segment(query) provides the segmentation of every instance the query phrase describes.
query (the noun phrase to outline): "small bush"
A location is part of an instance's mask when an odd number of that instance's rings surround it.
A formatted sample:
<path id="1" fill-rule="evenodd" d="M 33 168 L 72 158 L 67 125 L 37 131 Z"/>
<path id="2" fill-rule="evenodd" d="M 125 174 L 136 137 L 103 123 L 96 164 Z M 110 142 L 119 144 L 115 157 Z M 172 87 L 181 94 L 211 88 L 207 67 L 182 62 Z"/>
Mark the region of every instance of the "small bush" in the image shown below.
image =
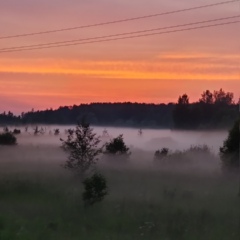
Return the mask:
<path id="1" fill-rule="evenodd" d="M 122 155 L 129 156 L 131 154 L 129 150 L 129 149 L 124 142 L 123 137 L 123 135 L 119 135 L 119 136 L 113 139 L 108 143 L 106 145 L 106 149 L 105 153 L 107 154 L 116 155 Z"/>
<path id="2" fill-rule="evenodd" d="M 8 132 L 0 134 L 0 145 L 15 145 L 17 143 L 17 139 L 16 138 L 12 133 Z"/>
<path id="3" fill-rule="evenodd" d="M 169 149 L 167 148 L 162 148 L 161 150 L 157 150 L 154 155 L 154 156 L 156 160 L 161 159 L 167 156 L 169 152 Z"/>
<path id="4" fill-rule="evenodd" d="M 192 146 L 189 148 L 185 150 L 181 151 L 177 151 L 171 152 L 169 149 L 165 148 L 160 149 L 162 150 L 157 150 L 154 155 L 154 161 L 162 166 L 168 167 L 172 167 L 176 168 L 177 167 L 181 168 L 185 167 L 189 167 L 206 168 L 210 169 L 211 167 L 215 167 L 216 165 L 217 156 L 212 153 L 211 149 L 206 145 L 199 145 L 197 146 Z"/>
<path id="5" fill-rule="evenodd" d="M 21 134 L 21 130 L 17 129 L 14 129 L 13 131 L 14 132 L 12 133 L 16 135 Z"/>
<path id="6" fill-rule="evenodd" d="M 195 146 L 193 145 L 188 149 L 187 148 L 186 153 L 194 153 L 205 154 L 209 154 L 211 153 L 211 149 L 206 145 L 199 145 Z"/>
<path id="7" fill-rule="evenodd" d="M 106 180 L 104 176 L 98 173 L 95 173 L 93 176 L 88 178 L 83 181 L 85 191 L 84 191 L 82 196 L 85 206 L 89 205 L 93 205 L 94 203 L 102 201 L 105 196 L 106 194 L 107 196 L 107 185 Z"/>
<path id="8" fill-rule="evenodd" d="M 54 135 L 57 136 L 60 134 L 60 130 L 58 129 L 54 129 Z"/>

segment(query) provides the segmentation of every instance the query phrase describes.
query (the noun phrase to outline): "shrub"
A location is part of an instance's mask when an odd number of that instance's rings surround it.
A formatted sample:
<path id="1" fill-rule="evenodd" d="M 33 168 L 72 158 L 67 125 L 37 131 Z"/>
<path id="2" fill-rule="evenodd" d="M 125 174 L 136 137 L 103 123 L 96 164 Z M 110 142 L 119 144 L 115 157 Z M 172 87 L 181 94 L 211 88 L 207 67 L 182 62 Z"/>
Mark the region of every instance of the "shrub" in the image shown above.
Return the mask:
<path id="1" fill-rule="evenodd" d="M 193 145 L 188 149 L 185 151 L 189 153 L 194 153 L 207 154 L 211 153 L 211 149 L 206 145 Z"/>
<path id="2" fill-rule="evenodd" d="M 162 148 L 161 150 L 157 150 L 154 155 L 155 159 L 161 159 L 167 156 L 169 152 L 169 149 L 167 148 Z"/>
<path id="3" fill-rule="evenodd" d="M 240 124 L 240 120 L 237 120 L 231 130 L 229 131 L 228 138 L 224 141 L 223 145 L 224 146 L 220 148 L 220 155 L 222 163 L 223 170 L 230 171 L 237 171 L 239 168 L 239 157 L 240 137 L 240 132 L 239 128 Z"/>
<path id="4" fill-rule="evenodd" d="M 192 146 L 189 148 L 185 150 L 181 151 L 177 151 L 171 152 L 168 148 L 164 148 L 155 152 L 154 159 L 156 163 L 161 163 L 161 166 L 179 168 L 179 169 L 188 168 L 209 169 L 209 170 L 216 167 L 217 160 L 217 156 L 215 156 L 215 155 L 207 145 L 199 145 L 197 146 Z"/>
<path id="5" fill-rule="evenodd" d="M 60 134 L 60 130 L 58 129 L 54 129 L 54 135 L 56 136 Z"/>
<path id="6" fill-rule="evenodd" d="M 92 205 L 97 202 L 98 202 L 102 201 L 107 194 L 108 193 L 107 189 L 107 185 L 106 180 L 104 176 L 98 173 L 95 173 L 93 176 L 88 178 L 83 181 L 84 187 L 84 191 L 82 195 L 82 198 L 84 202 L 85 206 Z"/>
<path id="7" fill-rule="evenodd" d="M 21 130 L 17 129 L 14 129 L 13 131 L 14 132 L 12 133 L 16 135 L 21 134 Z"/>
<path id="8" fill-rule="evenodd" d="M 120 155 L 129 156 L 131 154 L 129 150 L 129 149 L 124 142 L 123 137 L 123 135 L 119 135 L 119 136 L 113 139 L 108 143 L 106 145 L 106 149 L 105 153 L 107 154 L 116 155 Z"/>
<path id="9" fill-rule="evenodd" d="M 193 144 L 190 148 L 184 151 L 183 150 L 183 154 L 187 157 L 185 158 L 196 161 L 207 161 L 211 159 L 215 159 L 215 156 L 212 152 L 210 148 L 206 145 L 201 145 L 193 146 Z"/>
<path id="10" fill-rule="evenodd" d="M 15 145 L 17 143 L 17 139 L 16 138 L 12 133 L 8 132 L 0 134 L 0 145 Z"/>

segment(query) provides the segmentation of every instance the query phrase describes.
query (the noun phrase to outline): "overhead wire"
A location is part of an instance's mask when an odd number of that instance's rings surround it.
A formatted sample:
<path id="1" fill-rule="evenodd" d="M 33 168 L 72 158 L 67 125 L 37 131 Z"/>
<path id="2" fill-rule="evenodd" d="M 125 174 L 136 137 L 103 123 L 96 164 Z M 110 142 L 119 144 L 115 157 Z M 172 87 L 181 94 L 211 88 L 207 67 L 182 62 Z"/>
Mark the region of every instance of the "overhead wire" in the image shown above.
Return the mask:
<path id="1" fill-rule="evenodd" d="M 230 0 L 228 1 L 223 1 L 221 2 L 204 5 L 193 7 L 182 9 L 171 11 L 153 14 L 136 17 L 128 18 L 117 20 L 110 21 L 92 24 L 79 26 L 73 27 L 50 30 L 35 32 L 27 33 L 12 35 L 4 36 L 0 36 L 0 40 L 4 39 L 17 38 L 30 36 L 47 34 L 74 30 L 88 28 L 100 26 L 113 24 L 126 22 L 150 18 L 167 15 L 173 14 L 190 11 L 207 8 L 217 6 L 228 4 L 236 2 L 239 2 L 240 0 Z"/>
<path id="2" fill-rule="evenodd" d="M 3 51 L 0 51 L 0 53 L 17 52 L 21 51 L 25 51 L 41 49 L 56 48 L 60 47 L 73 46 L 87 44 L 96 43 L 113 41 L 126 39 L 130 39 L 144 37 L 157 35 L 161 35 L 179 32 L 194 30 L 208 28 L 214 27 L 227 25 L 239 23 L 240 21 L 240 20 L 235 20 L 237 21 L 226 22 L 213 24 L 201 26 L 187 28 L 171 30 L 169 31 L 159 32 L 151 33 L 141 34 L 130 36 L 121 37 L 104 39 L 89 41 L 85 41 L 72 43 L 56 45 L 46 46 L 29 48 L 15 49 L 11 49 Z"/>
<path id="3" fill-rule="evenodd" d="M 238 15 L 234 16 L 228 17 L 213 19 L 203 21 L 199 21 L 185 24 L 181 24 L 164 27 L 149 29 L 137 31 L 128 32 L 116 34 L 107 35 L 95 37 L 86 38 L 78 39 L 63 41 L 51 42 L 42 44 L 26 45 L 13 47 L 3 48 L 0 49 L 0 52 L 8 50 L 12 50 L 29 48 L 33 48 L 38 47 L 55 45 L 71 43 L 78 42 L 93 40 L 101 39 L 106 38 L 117 37 L 126 35 L 130 35 L 148 32 L 163 30 L 175 28 L 183 27 L 200 24 L 213 22 L 238 18 L 240 17 L 240 15 Z"/>

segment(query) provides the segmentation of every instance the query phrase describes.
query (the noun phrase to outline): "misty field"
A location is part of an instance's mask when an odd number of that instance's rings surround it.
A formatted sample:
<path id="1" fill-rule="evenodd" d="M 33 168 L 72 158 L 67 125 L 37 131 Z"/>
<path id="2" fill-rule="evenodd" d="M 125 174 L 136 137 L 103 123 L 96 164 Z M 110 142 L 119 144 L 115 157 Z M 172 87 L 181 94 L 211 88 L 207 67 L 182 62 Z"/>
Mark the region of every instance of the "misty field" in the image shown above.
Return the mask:
<path id="1" fill-rule="evenodd" d="M 132 148 L 132 154 L 129 160 L 125 162 L 104 160 L 100 161 L 97 167 L 106 177 L 109 188 L 109 193 L 104 201 L 91 207 L 84 207 L 81 197 L 82 191 L 82 185 L 79 179 L 61 166 L 66 159 L 66 155 L 60 148 L 59 137 L 53 136 L 30 136 L 24 135 L 19 138 L 19 145 L 12 147 L 0 147 L 0 240 L 64 239 L 115 240 L 151 239 L 176 240 L 184 239 L 189 240 L 238 240 L 240 236 L 240 216 L 238 191 L 239 185 L 239 179 L 235 177 L 225 176 L 221 173 L 220 164 L 216 159 L 209 160 L 197 165 L 193 164 L 182 168 L 174 165 L 161 166 L 161 164 L 153 162 L 153 152 L 149 149 Z"/>

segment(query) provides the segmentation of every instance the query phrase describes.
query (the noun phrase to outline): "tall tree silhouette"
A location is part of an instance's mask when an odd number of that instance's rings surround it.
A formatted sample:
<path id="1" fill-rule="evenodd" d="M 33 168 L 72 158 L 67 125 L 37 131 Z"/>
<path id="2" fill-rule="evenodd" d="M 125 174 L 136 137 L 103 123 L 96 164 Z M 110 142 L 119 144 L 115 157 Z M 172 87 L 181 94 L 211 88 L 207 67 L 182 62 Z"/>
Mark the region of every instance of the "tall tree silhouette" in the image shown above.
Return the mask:
<path id="1" fill-rule="evenodd" d="M 222 104 L 226 105 L 230 105 L 234 103 L 233 99 L 234 97 L 233 93 L 229 92 L 227 92 L 223 91 L 222 87 L 219 91 L 214 91 L 213 95 L 214 99 L 214 102 L 215 104 L 224 105 Z"/>
<path id="2" fill-rule="evenodd" d="M 190 123 L 190 117 L 191 119 L 190 113 L 190 109 L 189 98 L 187 94 L 183 94 L 182 96 L 179 96 L 177 105 L 176 105 L 174 110 L 173 115 L 174 124 L 175 128 L 181 128 L 186 129 L 190 128 L 191 124 Z"/>
<path id="3" fill-rule="evenodd" d="M 213 95 L 209 90 L 207 90 L 203 92 L 200 99 L 199 100 L 200 103 L 211 104 L 215 103 L 214 102 Z"/>

